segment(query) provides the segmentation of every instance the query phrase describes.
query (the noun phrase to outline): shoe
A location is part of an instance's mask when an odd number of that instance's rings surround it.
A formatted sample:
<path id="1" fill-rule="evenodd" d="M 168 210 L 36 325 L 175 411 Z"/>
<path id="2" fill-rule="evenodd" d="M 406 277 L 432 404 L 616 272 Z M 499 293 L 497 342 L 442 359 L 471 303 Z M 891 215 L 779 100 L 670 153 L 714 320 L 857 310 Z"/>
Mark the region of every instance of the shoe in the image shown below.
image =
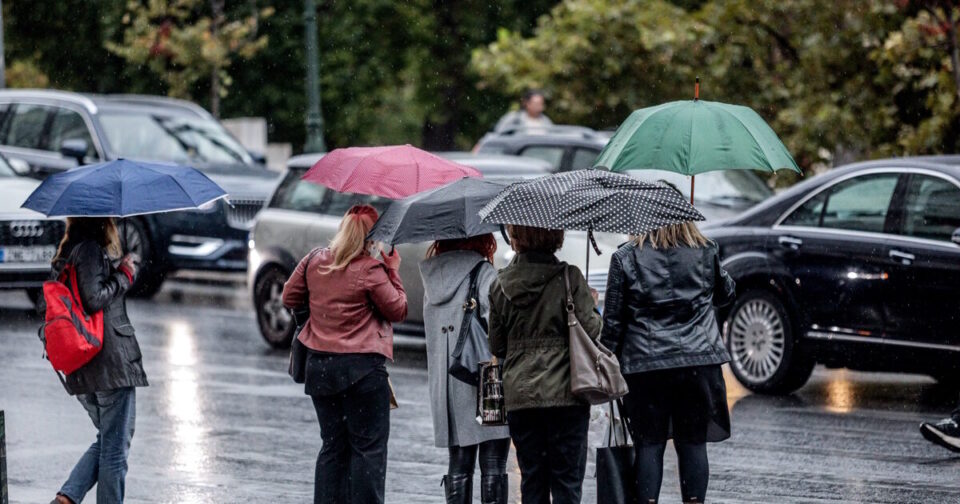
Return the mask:
<path id="1" fill-rule="evenodd" d="M 445 497 L 447 504 L 472 504 L 472 485 L 473 475 L 467 474 L 444 475 L 441 485 L 444 486 Z"/>
<path id="2" fill-rule="evenodd" d="M 508 500 L 508 477 L 505 473 L 498 475 L 482 475 L 481 480 L 481 500 L 482 504 L 507 504 Z"/>
<path id="3" fill-rule="evenodd" d="M 920 426 L 920 431 L 924 438 L 931 442 L 954 452 L 960 452 L 960 425 L 955 418 L 946 418 L 934 424 L 924 422 Z"/>

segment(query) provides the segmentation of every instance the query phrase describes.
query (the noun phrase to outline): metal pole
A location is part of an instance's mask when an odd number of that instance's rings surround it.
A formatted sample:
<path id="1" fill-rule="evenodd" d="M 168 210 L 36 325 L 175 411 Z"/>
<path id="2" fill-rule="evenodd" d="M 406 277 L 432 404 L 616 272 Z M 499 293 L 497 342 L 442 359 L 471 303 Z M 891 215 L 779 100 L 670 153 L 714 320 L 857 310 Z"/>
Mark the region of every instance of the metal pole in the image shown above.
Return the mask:
<path id="1" fill-rule="evenodd" d="M 0 410 L 0 504 L 8 504 L 9 498 L 7 483 L 6 454 L 5 447 L 5 424 L 4 411 Z"/>
<path id="2" fill-rule="evenodd" d="M 2 8 L 2 0 L 0 0 L 0 89 L 6 88 L 5 73 L 4 41 L 3 27 Z"/>
<path id="3" fill-rule="evenodd" d="M 323 136 L 323 119 L 321 109 L 321 102 L 319 86 L 319 71 L 316 9 L 315 0 L 305 0 L 304 14 L 306 55 L 306 89 L 308 104 L 306 120 L 306 140 L 304 148 L 304 152 L 326 152 L 326 147 Z"/>

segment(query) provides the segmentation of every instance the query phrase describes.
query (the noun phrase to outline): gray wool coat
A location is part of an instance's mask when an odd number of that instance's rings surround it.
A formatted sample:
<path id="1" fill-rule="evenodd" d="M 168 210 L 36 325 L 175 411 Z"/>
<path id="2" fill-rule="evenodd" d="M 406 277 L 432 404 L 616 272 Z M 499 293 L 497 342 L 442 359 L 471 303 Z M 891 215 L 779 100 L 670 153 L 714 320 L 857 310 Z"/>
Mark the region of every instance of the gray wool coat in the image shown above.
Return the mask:
<path id="1" fill-rule="evenodd" d="M 480 254 L 468 251 L 452 251 L 428 259 L 419 264 L 424 287 L 424 302 L 423 313 L 427 347 L 428 381 L 436 447 L 475 445 L 485 441 L 509 438 L 509 432 L 506 426 L 482 426 L 476 422 L 476 405 L 477 389 L 450 376 L 448 372 L 450 357 L 458 338 L 463 316 L 463 306 L 469 291 L 470 271 L 484 259 Z M 489 299 L 487 294 L 496 275 L 496 269 L 487 262 L 478 273 L 480 314 L 486 320 L 489 315 Z"/>

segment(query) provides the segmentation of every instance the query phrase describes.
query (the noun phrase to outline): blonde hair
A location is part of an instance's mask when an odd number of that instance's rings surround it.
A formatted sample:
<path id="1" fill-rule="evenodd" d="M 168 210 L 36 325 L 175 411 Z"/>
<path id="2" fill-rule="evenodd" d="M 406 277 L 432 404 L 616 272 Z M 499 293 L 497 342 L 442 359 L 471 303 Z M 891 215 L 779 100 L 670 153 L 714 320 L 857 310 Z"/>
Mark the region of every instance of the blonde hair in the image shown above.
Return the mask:
<path id="1" fill-rule="evenodd" d="M 329 244 L 333 255 L 333 263 L 320 267 L 320 273 L 326 273 L 343 269 L 355 259 L 364 253 L 367 241 L 366 237 L 378 218 L 378 212 L 370 205 L 355 205 L 348 210 L 340 224 L 337 233 Z"/>
<path id="2" fill-rule="evenodd" d="M 69 243 L 76 244 L 86 240 L 93 240 L 106 250 L 109 257 L 116 259 L 122 255 L 122 248 L 118 230 L 114 218 L 86 217 L 68 217 L 65 233 L 60 243 L 53 262 L 64 259 L 69 251 L 64 248 Z"/>
<path id="3" fill-rule="evenodd" d="M 694 248 L 705 247 L 712 242 L 700 232 L 698 228 L 694 222 L 689 221 L 681 223 L 670 225 L 653 231 L 636 236 L 631 237 L 634 244 L 639 248 L 643 248 L 644 244 L 649 242 L 653 249 L 663 249 L 684 246 Z"/>

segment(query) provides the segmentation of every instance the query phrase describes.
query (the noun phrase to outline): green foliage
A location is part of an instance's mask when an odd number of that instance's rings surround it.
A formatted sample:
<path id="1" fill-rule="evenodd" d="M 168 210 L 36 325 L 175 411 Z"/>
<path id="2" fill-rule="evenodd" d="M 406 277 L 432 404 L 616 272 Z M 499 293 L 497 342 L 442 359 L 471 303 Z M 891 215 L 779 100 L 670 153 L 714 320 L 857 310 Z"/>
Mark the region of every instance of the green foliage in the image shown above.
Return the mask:
<path id="1" fill-rule="evenodd" d="M 956 24 L 959 12 L 955 6 L 938 17 L 904 1 L 718 0 L 700 2 L 700 10 L 661 0 L 634 2 L 627 0 L 566 0 L 541 20 L 531 38 L 504 30 L 495 43 L 474 52 L 473 67 L 481 76 L 481 84 L 511 93 L 530 85 L 544 86 L 550 96 L 549 113 L 563 121 L 602 127 L 618 124 L 633 109 L 691 96 L 694 76 L 702 76 L 702 98 L 750 105 L 770 122 L 803 167 L 814 167 L 870 156 L 956 152 L 959 129 L 957 117 L 957 89 L 949 53 L 949 33 L 942 28 L 945 18 Z"/>

